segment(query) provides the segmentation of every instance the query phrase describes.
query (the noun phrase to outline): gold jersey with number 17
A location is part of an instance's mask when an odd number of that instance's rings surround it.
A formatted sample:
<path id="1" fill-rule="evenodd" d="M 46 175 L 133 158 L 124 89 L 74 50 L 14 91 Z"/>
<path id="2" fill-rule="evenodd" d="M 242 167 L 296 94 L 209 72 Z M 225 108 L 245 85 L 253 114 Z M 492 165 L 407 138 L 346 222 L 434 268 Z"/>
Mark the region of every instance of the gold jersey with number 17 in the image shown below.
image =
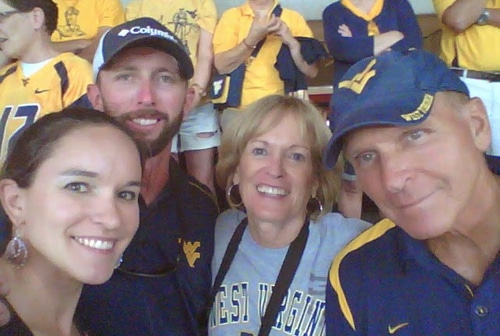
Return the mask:
<path id="1" fill-rule="evenodd" d="M 68 106 L 86 93 L 87 85 L 92 82 L 92 70 L 89 63 L 71 53 L 63 53 L 52 59 L 30 77 L 23 76 L 22 63 L 18 62 L 8 65 L 0 70 L 0 163 L 3 164 L 9 149 L 20 133 L 24 129 L 45 114 L 59 111 Z"/>

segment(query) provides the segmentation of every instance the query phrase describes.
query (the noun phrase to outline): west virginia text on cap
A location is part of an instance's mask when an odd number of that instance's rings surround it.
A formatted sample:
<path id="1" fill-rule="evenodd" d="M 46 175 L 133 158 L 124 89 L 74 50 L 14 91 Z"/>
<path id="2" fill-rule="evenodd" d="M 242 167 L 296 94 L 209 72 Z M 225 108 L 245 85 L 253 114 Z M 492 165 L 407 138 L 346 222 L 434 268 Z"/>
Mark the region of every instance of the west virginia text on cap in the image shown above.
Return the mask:
<path id="1" fill-rule="evenodd" d="M 447 91 L 456 91 L 469 95 L 467 87 L 438 57 L 426 51 L 413 49 L 405 52 L 390 51 L 378 56 L 364 59 L 355 64 L 349 69 L 335 89 L 332 98 L 332 111 L 330 117 L 330 125 L 333 135 L 324 154 L 324 162 L 327 168 L 332 168 L 335 164 L 342 147 L 342 137 L 348 132 L 359 128 L 376 125 L 409 126 L 423 122 L 428 116 L 432 106 L 436 92 Z"/>

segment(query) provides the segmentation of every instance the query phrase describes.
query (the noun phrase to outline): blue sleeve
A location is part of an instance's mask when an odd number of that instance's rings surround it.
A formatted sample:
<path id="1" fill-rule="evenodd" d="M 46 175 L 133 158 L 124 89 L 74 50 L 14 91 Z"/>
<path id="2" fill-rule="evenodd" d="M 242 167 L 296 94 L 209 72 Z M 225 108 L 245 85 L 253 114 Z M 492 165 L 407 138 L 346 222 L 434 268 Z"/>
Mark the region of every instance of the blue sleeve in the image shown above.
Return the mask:
<path id="1" fill-rule="evenodd" d="M 94 109 L 94 108 L 87 95 L 88 94 L 85 94 L 83 95 L 72 103 L 69 107 L 72 108 L 83 108 Z"/>
<path id="2" fill-rule="evenodd" d="M 415 15 L 411 6 L 407 0 L 401 0 L 399 1 L 397 17 L 399 30 L 405 37 L 400 41 L 395 44 L 392 49 L 395 50 L 402 51 L 407 50 L 411 48 L 415 48 L 420 49 L 423 47 L 423 39 L 422 34 Z"/>
<path id="3" fill-rule="evenodd" d="M 485 155 L 488 165 L 488 166 L 493 173 L 497 175 L 500 175 L 500 157 L 497 156 Z"/>
<path id="4" fill-rule="evenodd" d="M 353 22 L 349 22 L 340 14 L 340 4 L 334 3 L 326 8 L 323 13 L 323 20 L 325 40 L 330 53 L 334 59 L 350 63 L 354 63 L 362 59 L 373 55 L 374 41 L 372 36 L 358 36 L 353 32 L 353 37 L 342 37 L 338 32 L 339 25 L 346 24 L 353 31 Z"/>
<path id="5" fill-rule="evenodd" d="M 2 253 L 4 252 L 4 248 L 7 244 L 11 233 L 10 232 L 10 227 L 9 220 L 5 212 L 1 206 L 0 207 L 0 252 Z"/>
<path id="6" fill-rule="evenodd" d="M 329 280 L 326 287 L 326 309 L 325 314 L 326 332 L 326 336 L 340 336 L 338 335 L 347 336 L 358 336 L 362 334 L 353 329 L 345 318 L 341 310 L 337 294 L 331 284 Z"/>

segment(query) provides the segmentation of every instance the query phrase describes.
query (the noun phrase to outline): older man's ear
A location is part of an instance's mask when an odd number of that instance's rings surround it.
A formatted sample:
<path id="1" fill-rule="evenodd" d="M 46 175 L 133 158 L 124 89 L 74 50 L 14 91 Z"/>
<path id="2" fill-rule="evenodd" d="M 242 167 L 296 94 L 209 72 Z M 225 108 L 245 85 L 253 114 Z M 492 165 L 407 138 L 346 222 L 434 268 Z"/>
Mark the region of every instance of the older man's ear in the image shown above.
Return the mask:
<path id="1" fill-rule="evenodd" d="M 476 146 L 481 152 L 486 152 L 490 148 L 491 144 L 491 127 L 486 109 L 481 99 L 476 97 L 469 100 L 466 104 L 471 132 L 473 138 Z"/>

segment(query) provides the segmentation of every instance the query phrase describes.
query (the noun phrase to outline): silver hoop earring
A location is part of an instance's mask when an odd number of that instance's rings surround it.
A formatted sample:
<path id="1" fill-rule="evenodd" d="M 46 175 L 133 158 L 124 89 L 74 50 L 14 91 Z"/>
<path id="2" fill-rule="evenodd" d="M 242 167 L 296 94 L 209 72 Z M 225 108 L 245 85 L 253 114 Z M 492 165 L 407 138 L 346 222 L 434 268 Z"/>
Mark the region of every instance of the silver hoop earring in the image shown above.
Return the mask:
<path id="1" fill-rule="evenodd" d="M 310 198 L 307 204 L 307 212 L 310 216 L 310 217 L 314 219 L 318 217 L 323 211 L 323 206 L 320 200 L 315 196 Z"/>
<path id="2" fill-rule="evenodd" d="M 5 250 L 4 257 L 14 268 L 19 269 L 23 267 L 26 263 L 28 258 L 28 250 L 27 245 L 23 239 L 19 235 L 16 231 L 16 235 L 11 239 L 7 245 Z"/>
<path id="3" fill-rule="evenodd" d="M 233 200 L 233 188 L 238 185 L 231 184 L 231 185 L 227 191 L 226 194 L 227 199 L 228 203 L 231 207 L 239 209 L 242 205 L 243 203 L 238 191 L 237 195 L 239 197 L 239 201 L 235 202 Z"/>

